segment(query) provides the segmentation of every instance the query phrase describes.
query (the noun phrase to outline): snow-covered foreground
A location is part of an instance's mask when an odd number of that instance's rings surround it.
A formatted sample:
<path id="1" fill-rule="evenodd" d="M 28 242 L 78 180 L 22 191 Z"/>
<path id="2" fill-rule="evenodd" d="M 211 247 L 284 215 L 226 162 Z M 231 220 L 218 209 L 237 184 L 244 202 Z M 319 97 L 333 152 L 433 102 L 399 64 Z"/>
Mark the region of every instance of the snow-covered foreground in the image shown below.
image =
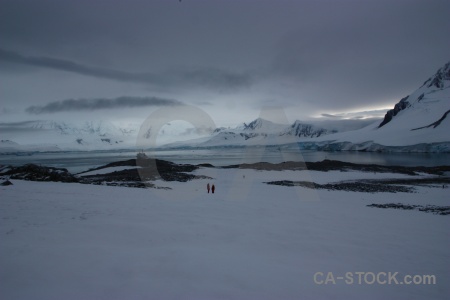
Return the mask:
<path id="1" fill-rule="evenodd" d="M 426 204 L 449 205 L 448 190 L 440 188 L 417 187 L 418 193 L 381 193 L 373 194 L 330 191 L 268 185 L 262 181 L 290 179 L 323 182 L 360 178 L 405 177 L 405 175 L 350 172 L 274 172 L 232 169 L 200 169 L 195 173 L 212 176 L 214 180 L 196 180 L 189 182 L 158 182 L 157 186 L 171 186 L 172 190 L 131 188 L 58 183 L 13 181 L 14 185 L 0 188 L 0 299 L 446 299 L 450 293 L 450 238 L 449 233 L 450 217 L 415 211 L 393 210 L 365 207 L 372 203 L 401 202 L 407 204 Z M 324 280 L 328 271 L 337 277 L 349 272 L 398 272 L 397 279 L 401 282 L 404 275 L 435 275 L 437 284 L 433 285 L 359 284 L 355 273 L 353 284 L 346 284 L 344 280 L 336 280 L 336 284 L 314 284 L 314 275 L 318 271 L 325 275 L 318 280 Z M 206 182 L 214 183 L 217 188 L 215 195 L 206 193 Z"/>

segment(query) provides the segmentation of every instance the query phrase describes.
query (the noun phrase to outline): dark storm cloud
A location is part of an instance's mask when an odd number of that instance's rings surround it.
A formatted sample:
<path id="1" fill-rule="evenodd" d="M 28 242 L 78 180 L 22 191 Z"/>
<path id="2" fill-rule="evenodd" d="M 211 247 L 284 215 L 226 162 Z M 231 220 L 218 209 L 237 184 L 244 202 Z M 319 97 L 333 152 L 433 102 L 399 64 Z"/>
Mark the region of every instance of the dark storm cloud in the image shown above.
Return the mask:
<path id="1" fill-rule="evenodd" d="M 166 87 L 187 86 L 198 86 L 223 90 L 236 89 L 249 86 L 251 82 L 249 74 L 241 73 L 241 74 L 229 72 L 215 68 L 196 68 L 173 70 L 164 72 L 159 74 L 147 73 L 133 73 L 111 69 L 94 67 L 67 60 L 48 57 L 26 56 L 16 52 L 3 49 L 0 49 L 0 60 L 12 63 L 16 63 L 71 72 L 101 78 L 111 79 L 121 81 L 141 83 L 145 83 L 153 85 Z"/>
<path id="2" fill-rule="evenodd" d="M 113 99 L 70 99 L 52 102 L 49 103 L 43 106 L 31 106 L 26 109 L 26 112 L 33 114 L 52 113 L 74 111 L 90 111 L 104 109 L 131 108 L 135 107 L 156 106 L 170 106 L 181 105 L 182 103 L 176 100 L 153 97 L 120 97 Z"/>

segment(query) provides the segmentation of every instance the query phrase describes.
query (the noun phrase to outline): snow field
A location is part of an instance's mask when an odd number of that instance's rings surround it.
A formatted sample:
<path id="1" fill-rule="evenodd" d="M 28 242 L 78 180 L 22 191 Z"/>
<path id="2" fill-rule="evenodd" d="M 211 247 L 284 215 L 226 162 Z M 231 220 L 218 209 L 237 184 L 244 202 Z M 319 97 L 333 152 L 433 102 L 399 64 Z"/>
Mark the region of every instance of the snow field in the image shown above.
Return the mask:
<path id="1" fill-rule="evenodd" d="M 407 204 L 425 204 L 448 205 L 448 190 L 418 186 L 417 193 L 375 194 L 330 191 L 267 185 L 261 182 L 272 180 L 311 180 L 323 183 L 356 178 L 406 177 L 398 174 L 378 174 L 354 172 L 274 172 L 232 169 L 199 169 L 195 173 L 211 176 L 213 180 L 204 179 L 187 182 L 157 182 L 158 186 L 169 186 L 172 190 L 142 189 L 45 182 L 13 181 L 14 186 L 0 187 L 0 292 L 3 299 L 344 299 L 445 299 L 450 292 L 449 282 L 450 240 L 448 233 L 450 218 L 416 211 L 390 210 L 365 207 L 372 203 L 401 202 Z M 432 274 L 437 277 L 437 285 L 348 285 L 343 282 L 326 285 L 316 285 L 312 279 L 316 272 L 332 272 L 337 276 L 359 271 L 368 272 L 398 272 L 402 275 Z M 206 193 L 206 182 L 216 183 L 217 190 L 214 195 Z"/>

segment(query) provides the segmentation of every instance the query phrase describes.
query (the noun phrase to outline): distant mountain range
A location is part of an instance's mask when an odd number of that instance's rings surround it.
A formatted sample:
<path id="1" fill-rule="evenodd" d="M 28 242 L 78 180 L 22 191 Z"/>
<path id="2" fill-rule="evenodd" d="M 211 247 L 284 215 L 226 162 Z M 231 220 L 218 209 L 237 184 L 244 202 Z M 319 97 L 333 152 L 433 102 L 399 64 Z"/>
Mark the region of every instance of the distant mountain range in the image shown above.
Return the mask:
<path id="1" fill-rule="evenodd" d="M 139 129 L 139 124 L 115 124 L 111 122 L 101 121 L 87 121 L 75 123 L 71 122 L 51 121 L 25 121 L 27 122 L 5 123 L 0 124 L 0 129 L 3 133 L 2 136 L 13 136 L 14 140 L 10 139 L 4 139 L 0 140 L 0 152 L 29 151 L 50 151 L 73 150 L 104 150 L 130 147 L 134 145 L 136 140 L 136 136 Z"/>
<path id="2" fill-rule="evenodd" d="M 308 140 L 312 138 L 321 136 L 337 132 L 337 129 L 329 129 L 296 120 L 292 125 L 285 125 L 279 124 L 260 118 L 249 123 L 245 123 L 235 128 L 217 128 L 210 137 L 165 145 L 165 148 L 201 148 L 220 147 L 262 145 L 285 144 L 303 140 Z"/>
<path id="3" fill-rule="evenodd" d="M 226 147 L 242 147 L 258 145 L 288 145 L 302 149 L 341 151 L 346 150 L 370 151 L 419 152 L 450 152 L 450 64 L 447 63 L 410 95 L 402 99 L 380 120 L 346 120 L 322 122 L 303 122 L 298 120 L 291 124 L 279 124 L 260 118 L 248 123 L 244 123 L 234 128 L 216 128 L 211 135 L 201 138 L 167 144 L 162 148 L 203 148 Z M 0 123 L 1 138 L 0 143 L 0 153 L 8 153 L 34 151 L 93 150 L 132 149 L 136 147 L 136 140 L 140 127 L 140 123 L 117 123 L 102 121 L 87 121 L 74 123 L 51 121 L 28 121 L 12 123 Z M 174 128 L 166 131 L 176 132 L 176 126 L 169 126 Z"/>

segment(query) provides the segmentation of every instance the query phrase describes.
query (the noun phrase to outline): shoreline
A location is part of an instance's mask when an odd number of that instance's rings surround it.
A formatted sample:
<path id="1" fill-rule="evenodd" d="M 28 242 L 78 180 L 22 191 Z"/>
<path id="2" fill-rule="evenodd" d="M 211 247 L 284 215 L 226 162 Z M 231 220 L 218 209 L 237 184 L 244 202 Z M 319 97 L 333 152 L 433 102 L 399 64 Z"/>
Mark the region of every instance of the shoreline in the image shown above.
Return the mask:
<path id="1" fill-rule="evenodd" d="M 193 174 L 200 169 L 227 170 L 250 170 L 260 172 L 306 172 L 310 171 L 317 172 L 360 172 L 364 174 L 373 174 L 372 179 L 362 178 L 350 180 L 342 180 L 340 174 L 336 174 L 329 182 L 323 184 L 309 180 L 304 181 L 298 180 L 270 180 L 262 181 L 266 184 L 291 187 L 298 186 L 310 189 L 342 190 L 347 191 L 373 193 L 383 192 L 394 193 L 398 192 L 411 193 L 416 186 L 450 185 L 450 166 L 422 167 L 387 166 L 372 164 L 356 164 L 333 160 L 324 160 L 320 162 L 292 162 L 272 163 L 262 162 L 258 163 L 223 166 L 214 166 L 210 164 L 178 164 L 165 160 L 146 158 L 121 160 L 74 174 L 70 173 L 67 169 L 41 166 L 29 164 L 18 167 L 6 166 L 0 167 L 0 178 L 36 181 L 71 182 L 86 184 L 130 187 L 139 188 L 159 188 L 154 182 L 185 182 L 204 179 L 213 179 L 213 177 L 202 174 Z M 377 178 L 377 174 L 388 174 L 407 175 L 409 178 Z"/>

